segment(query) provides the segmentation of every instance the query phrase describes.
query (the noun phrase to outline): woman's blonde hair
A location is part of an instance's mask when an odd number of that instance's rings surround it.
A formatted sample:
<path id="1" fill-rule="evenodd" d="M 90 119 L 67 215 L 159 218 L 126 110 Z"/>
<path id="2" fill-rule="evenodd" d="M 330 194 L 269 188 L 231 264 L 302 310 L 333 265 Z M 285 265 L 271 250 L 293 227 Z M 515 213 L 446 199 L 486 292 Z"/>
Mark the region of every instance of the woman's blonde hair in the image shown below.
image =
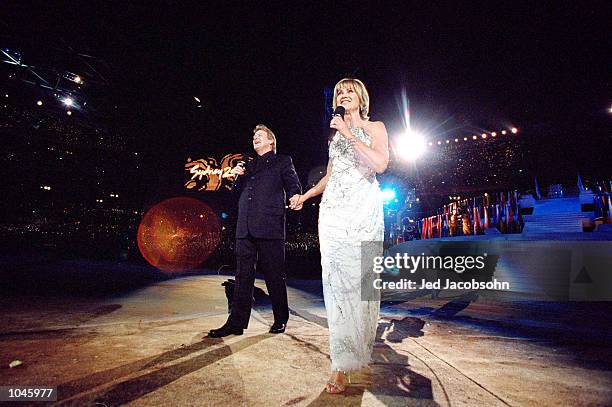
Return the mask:
<path id="1" fill-rule="evenodd" d="M 276 155 L 277 149 L 277 144 L 275 134 L 266 125 L 262 124 L 257 124 L 253 131 L 254 135 L 257 131 L 261 130 L 267 133 L 267 139 L 273 141 L 272 145 L 272 149 Z"/>
<path id="2" fill-rule="evenodd" d="M 357 79 L 351 78 L 344 78 L 339 81 L 334 88 L 333 101 L 333 109 L 335 110 L 337 106 L 337 97 L 339 89 L 353 89 L 357 94 L 359 98 L 359 111 L 361 118 L 365 120 L 369 119 L 369 95 L 367 90 L 363 82 Z"/>

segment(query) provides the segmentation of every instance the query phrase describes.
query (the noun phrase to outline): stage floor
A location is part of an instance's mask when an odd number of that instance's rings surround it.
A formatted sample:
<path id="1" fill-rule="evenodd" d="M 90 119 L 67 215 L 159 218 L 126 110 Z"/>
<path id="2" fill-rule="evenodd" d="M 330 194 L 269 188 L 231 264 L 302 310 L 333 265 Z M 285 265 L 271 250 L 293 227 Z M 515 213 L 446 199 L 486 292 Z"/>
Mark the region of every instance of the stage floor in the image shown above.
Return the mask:
<path id="1" fill-rule="evenodd" d="M 286 334 L 267 334 L 273 316 L 268 305 L 258 305 L 253 312 L 250 325 L 245 335 L 213 340 L 204 336 L 209 329 L 221 326 L 226 319 L 227 303 L 221 284 L 226 276 L 189 276 L 158 282 L 123 295 L 105 298 L 5 297 L 1 299 L 0 334 L 0 385 L 58 386 L 58 405 L 127 405 L 260 406 L 283 405 L 299 406 L 514 405 L 610 405 L 612 401 L 612 363 L 610 333 L 612 307 L 607 303 L 577 304 L 513 304 L 479 300 L 418 298 L 406 303 L 383 306 L 372 367 L 353 376 L 353 383 L 345 395 L 327 395 L 323 389 L 330 367 L 325 313 L 318 282 L 292 282 L 288 291 L 292 314 Z M 15 359 L 24 363 L 14 368 L 7 367 Z M 262 280 L 256 284 L 265 289 Z"/>

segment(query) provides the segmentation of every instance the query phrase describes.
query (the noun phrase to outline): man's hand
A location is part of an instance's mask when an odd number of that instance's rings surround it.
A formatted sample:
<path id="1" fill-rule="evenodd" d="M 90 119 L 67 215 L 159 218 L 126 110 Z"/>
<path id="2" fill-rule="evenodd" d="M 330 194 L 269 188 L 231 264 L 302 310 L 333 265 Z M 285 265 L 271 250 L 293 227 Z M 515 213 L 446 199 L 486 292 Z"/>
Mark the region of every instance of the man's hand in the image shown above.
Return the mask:
<path id="1" fill-rule="evenodd" d="M 295 194 L 294 196 L 289 199 L 290 206 L 289 204 L 290 209 L 295 210 L 300 210 L 302 209 L 304 200 L 303 199 L 303 195 Z"/>
<path id="2" fill-rule="evenodd" d="M 240 176 L 245 174 L 245 170 L 244 165 L 243 163 L 238 163 L 235 167 L 230 170 L 230 173 L 233 178 L 236 178 L 236 176 Z"/>

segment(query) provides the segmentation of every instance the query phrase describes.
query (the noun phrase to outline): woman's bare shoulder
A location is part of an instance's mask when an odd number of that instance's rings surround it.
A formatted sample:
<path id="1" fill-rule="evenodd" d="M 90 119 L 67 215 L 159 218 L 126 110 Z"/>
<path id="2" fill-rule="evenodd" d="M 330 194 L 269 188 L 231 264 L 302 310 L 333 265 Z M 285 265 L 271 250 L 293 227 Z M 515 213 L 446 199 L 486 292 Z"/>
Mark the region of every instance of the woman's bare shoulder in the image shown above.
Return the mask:
<path id="1" fill-rule="evenodd" d="M 378 133 L 382 132 L 386 133 L 386 128 L 383 122 L 381 121 L 368 121 L 365 130 L 368 132 L 373 132 Z"/>

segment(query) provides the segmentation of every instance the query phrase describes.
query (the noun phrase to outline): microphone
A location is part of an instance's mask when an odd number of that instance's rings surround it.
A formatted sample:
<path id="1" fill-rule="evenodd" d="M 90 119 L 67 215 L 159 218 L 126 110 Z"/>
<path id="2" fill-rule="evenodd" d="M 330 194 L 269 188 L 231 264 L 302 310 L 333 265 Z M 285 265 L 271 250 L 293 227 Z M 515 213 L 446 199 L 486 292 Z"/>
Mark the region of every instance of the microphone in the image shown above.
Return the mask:
<path id="1" fill-rule="evenodd" d="M 345 114 L 346 109 L 342 106 L 337 106 L 332 115 L 332 117 L 341 117 L 343 118 Z"/>
<path id="2" fill-rule="evenodd" d="M 339 105 L 340 106 L 337 106 L 332 114 L 332 117 L 339 117 L 343 118 L 346 111 L 344 107 Z M 332 142 L 335 134 L 335 132 L 331 132 L 331 133 L 328 138 L 328 144 Z"/>
<path id="3" fill-rule="evenodd" d="M 246 169 L 246 162 L 250 160 L 249 159 L 248 153 L 243 153 L 241 159 L 236 165 Z M 236 174 L 232 183 L 232 190 L 235 187 L 240 176 L 241 175 Z"/>
<path id="4" fill-rule="evenodd" d="M 238 166 L 244 169 L 245 167 L 245 161 L 242 161 L 242 160 L 238 162 L 237 165 Z M 235 175 L 235 180 L 237 180 L 240 175 L 238 174 Z"/>

